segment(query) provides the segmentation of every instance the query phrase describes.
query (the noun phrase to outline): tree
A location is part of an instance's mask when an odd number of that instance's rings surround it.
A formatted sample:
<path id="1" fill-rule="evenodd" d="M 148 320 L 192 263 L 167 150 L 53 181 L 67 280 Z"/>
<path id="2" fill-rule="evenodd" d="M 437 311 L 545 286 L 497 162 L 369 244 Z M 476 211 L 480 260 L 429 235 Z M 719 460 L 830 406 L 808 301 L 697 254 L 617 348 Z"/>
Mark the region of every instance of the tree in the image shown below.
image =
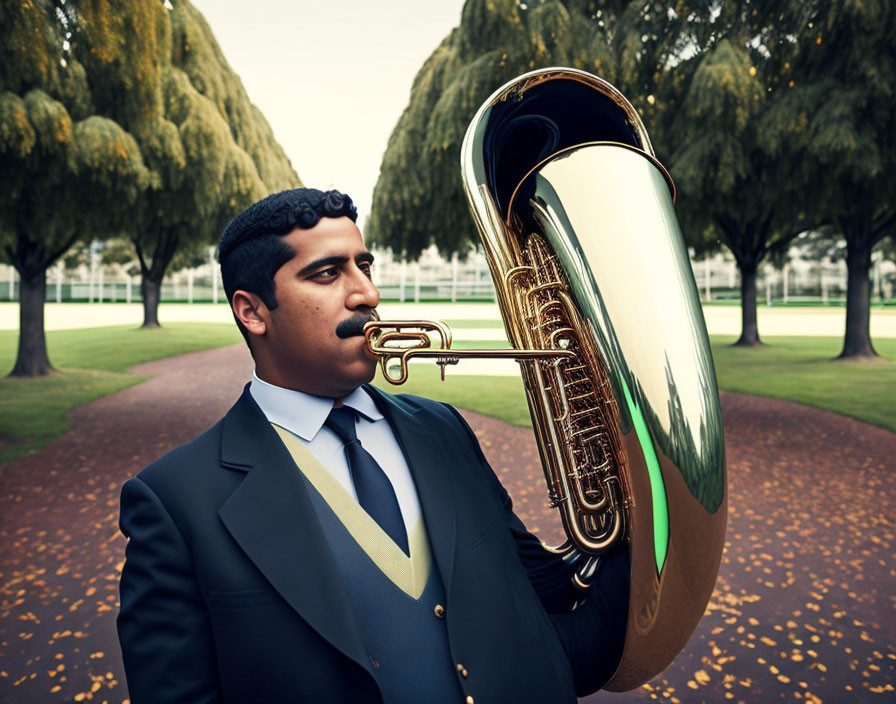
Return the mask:
<path id="1" fill-rule="evenodd" d="M 722 240 L 734 255 L 741 277 L 742 332 L 735 345 L 760 345 L 757 321 L 756 275 L 759 265 L 772 249 L 783 249 L 802 229 L 799 200 L 789 178 L 790 162 L 785 154 L 771 150 L 761 117 L 777 97 L 777 91 L 768 89 L 777 73 L 774 63 L 762 58 L 762 52 L 755 49 L 751 57 L 750 40 L 758 35 L 751 30 L 740 36 L 724 37 L 699 59 L 682 105 L 675 118 L 676 126 L 673 130 L 680 142 L 671 162 L 672 171 L 682 191 L 678 210 L 694 230 L 711 223 L 721 234 Z"/>
<path id="2" fill-rule="evenodd" d="M 371 241 L 413 258 L 434 242 L 443 253 L 465 252 L 470 244 L 478 240 L 463 192 L 459 169 L 460 147 L 468 124 L 483 101 L 505 82 L 538 66 L 568 66 L 599 73 L 630 97 L 654 136 L 663 130 L 661 124 L 670 104 L 666 98 L 678 83 L 666 80 L 670 60 L 690 37 L 688 3 L 679 3 L 680 12 L 669 12 L 641 2 L 598 2 L 586 0 L 549 0 L 528 4 L 510 0 L 468 0 L 463 9 L 460 25 L 446 37 L 425 62 L 415 78 L 409 102 L 392 133 L 383 160 L 366 229 Z M 662 137 L 654 144 L 665 145 Z"/>
<path id="3" fill-rule="evenodd" d="M 0 187 L 5 195 L 0 204 L 0 255 L 14 266 L 21 277 L 19 346 L 12 376 L 37 376 L 53 371 L 46 348 L 43 315 L 46 290 L 46 270 L 82 236 L 119 227 L 149 177 L 134 139 L 110 119 L 88 114 L 91 106 L 86 96 L 83 66 L 64 56 L 61 28 L 52 11 L 30 1 L 4 5 L 0 13 L 0 43 L 4 50 L 4 63 L 0 75 Z"/>
<path id="4" fill-rule="evenodd" d="M 74 51 L 82 58 L 99 108 L 120 120 L 136 136 L 151 174 L 150 183 L 134 212 L 129 231 L 140 265 L 145 327 L 158 327 L 158 307 L 162 280 L 175 254 L 183 247 L 200 247 L 214 242 L 229 219 L 245 206 L 269 192 L 301 184 L 259 110 L 250 103 L 238 78 L 232 72 L 201 15 L 186 1 L 177 2 L 170 11 L 154 0 L 130 0 L 127 10 L 111 11 L 104 0 L 91 0 L 80 3 Z"/>
<path id="5" fill-rule="evenodd" d="M 871 251 L 876 244 L 896 231 L 896 191 L 892 184 L 892 174 L 896 168 L 896 122 L 893 105 L 896 82 L 896 5 L 886 0 L 859 2 L 835 1 L 806 3 L 808 15 L 795 34 L 801 49 L 794 62 L 797 84 L 789 93 L 789 101 L 773 116 L 780 126 L 779 134 L 788 135 L 802 160 L 799 176 L 804 188 L 815 195 L 820 218 L 834 226 L 845 237 L 848 278 L 844 344 L 839 358 L 876 357 L 870 338 L 870 283 Z"/>

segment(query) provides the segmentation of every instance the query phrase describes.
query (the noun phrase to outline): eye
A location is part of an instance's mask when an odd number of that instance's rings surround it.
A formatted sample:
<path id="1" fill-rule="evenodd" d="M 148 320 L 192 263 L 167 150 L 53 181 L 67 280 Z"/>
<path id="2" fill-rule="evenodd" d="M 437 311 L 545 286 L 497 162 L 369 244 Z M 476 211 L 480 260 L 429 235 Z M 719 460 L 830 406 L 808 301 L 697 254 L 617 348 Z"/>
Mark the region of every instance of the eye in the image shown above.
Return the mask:
<path id="1" fill-rule="evenodd" d="M 371 278 L 372 272 L 372 262 L 363 262 L 359 264 L 359 267 L 364 274 L 369 278 Z"/>
<path id="2" fill-rule="evenodd" d="M 338 274 L 338 267 L 328 267 L 328 268 L 320 270 L 311 275 L 311 279 L 324 280 L 331 279 L 335 278 Z"/>

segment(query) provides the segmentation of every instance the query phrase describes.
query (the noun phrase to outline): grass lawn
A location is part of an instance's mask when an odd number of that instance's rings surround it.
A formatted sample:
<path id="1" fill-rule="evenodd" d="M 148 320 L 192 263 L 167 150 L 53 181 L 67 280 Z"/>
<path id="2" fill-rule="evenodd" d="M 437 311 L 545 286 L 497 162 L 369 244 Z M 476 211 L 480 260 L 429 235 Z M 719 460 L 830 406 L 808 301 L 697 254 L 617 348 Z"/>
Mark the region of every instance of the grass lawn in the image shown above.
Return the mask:
<path id="1" fill-rule="evenodd" d="M 718 336 L 711 340 L 720 389 L 783 399 L 831 410 L 896 432 L 896 339 L 882 338 L 872 341 L 881 358 L 864 361 L 831 361 L 842 349 L 842 338 L 824 337 L 776 337 L 764 338 L 766 345 L 753 348 L 732 347 L 735 336 L 726 337 Z"/>
<path id="2" fill-rule="evenodd" d="M 884 359 L 868 361 L 830 361 L 842 350 L 841 338 L 811 338 L 789 337 L 767 338 L 766 345 L 755 348 L 732 347 L 736 336 L 711 338 L 713 353 L 720 389 L 783 399 L 831 410 L 896 432 L 896 339 L 875 340 L 875 348 Z M 445 382 L 440 382 L 438 368 L 413 366 L 407 383 L 398 388 L 380 380 L 377 386 L 393 393 L 409 393 L 429 397 L 498 418 L 517 425 L 531 425 L 521 380 L 514 377 L 463 376 L 463 361 L 458 366 L 448 368 Z M 504 347 L 500 342 L 488 342 L 489 347 Z M 474 346 L 460 342 L 457 347 Z"/>
<path id="3" fill-rule="evenodd" d="M 141 330 L 128 326 L 47 332 L 51 360 L 61 373 L 38 379 L 0 378 L 0 464 L 38 449 L 71 426 L 65 416 L 73 408 L 141 381 L 142 377 L 126 373 L 127 369 L 142 362 L 242 341 L 233 324 L 172 323 L 159 330 Z M 878 339 L 874 344 L 884 359 L 867 362 L 831 362 L 841 349 L 842 339 L 797 337 L 768 338 L 765 346 L 749 349 L 731 347 L 734 337 L 713 337 L 712 344 L 721 389 L 775 397 L 829 409 L 896 432 L 896 339 Z M 521 381 L 518 377 L 490 377 L 463 375 L 463 362 L 448 369 L 446 381 L 441 383 L 437 366 L 413 366 L 409 383 L 397 388 L 379 379 L 375 382 L 386 391 L 416 394 L 443 401 L 519 425 L 530 423 Z M 17 343 L 17 331 L 0 331 L 0 370 L 12 369 Z M 501 341 L 457 342 L 456 347 L 505 347 Z M 474 327 L 471 321 L 452 321 L 455 327 Z M 477 321 L 476 327 L 501 327 L 486 321 Z"/>
<path id="4" fill-rule="evenodd" d="M 43 446 L 71 427 L 65 415 L 74 408 L 142 381 L 145 377 L 127 373 L 127 369 L 140 363 L 202 349 L 241 342 L 240 334 L 232 324 L 181 323 L 167 325 L 159 330 L 143 330 L 130 326 L 54 331 L 47 332 L 47 343 L 51 361 L 60 373 L 34 379 L 0 377 L 0 464 L 25 455 Z M 13 367 L 18 341 L 18 331 L 0 331 L 0 368 L 5 374 Z"/>
<path id="5" fill-rule="evenodd" d="M 379 388 L 390 393 L 405 393 L 421 396 L 448 403 L 454 406 L 467 409 L 517 425 L 527 426 L 531 424 L 521 377 L 499 376 L 494 377 L 462 375 L 463 361 L 456 366 L 447 368 L 445 382 L 441 381 L 439 368 L 435 365 L 411 365 L 408 380 L 404 385 L 396 386 L 384 381 L 379 373 L 373 383 Z M 489 345 L 490 349 L 499 345 Z"/>

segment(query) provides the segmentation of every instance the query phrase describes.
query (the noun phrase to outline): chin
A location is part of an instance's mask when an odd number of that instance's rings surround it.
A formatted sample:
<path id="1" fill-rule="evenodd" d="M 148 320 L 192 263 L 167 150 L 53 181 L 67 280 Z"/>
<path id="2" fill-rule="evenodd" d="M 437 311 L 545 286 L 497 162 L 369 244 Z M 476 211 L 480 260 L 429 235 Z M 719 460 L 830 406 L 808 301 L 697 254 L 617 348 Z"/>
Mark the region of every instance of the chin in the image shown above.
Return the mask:
<path id="1" fill-rule="evenodd" d="M 358 384 L 359 386 L 370 382 L 375 378 L 377 366 L 376 363 L 371 361 L 369 367 L 365 373 L 361 377 L 360 383 Z"/>
<path id="2" fill-rule="evenodd" d="M 359 387 L 373 380 L 376 372 L 376 365 L 373 361 L 353 366 L 349 373 L 347 373 L 343 379 L 343 386 L 348 390 L 340 396 L 347 395 Z"/>

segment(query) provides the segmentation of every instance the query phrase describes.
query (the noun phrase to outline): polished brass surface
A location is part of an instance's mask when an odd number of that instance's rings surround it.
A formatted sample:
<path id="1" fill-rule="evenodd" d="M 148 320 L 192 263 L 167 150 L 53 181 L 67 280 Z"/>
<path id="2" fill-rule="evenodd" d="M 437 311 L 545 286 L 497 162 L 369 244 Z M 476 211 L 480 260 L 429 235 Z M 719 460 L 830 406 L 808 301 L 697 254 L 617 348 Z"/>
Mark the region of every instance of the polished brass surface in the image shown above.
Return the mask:
<path id="1" fill-rule="evenodd" d="M 408 358 L 434 357 L 443 369 L 463 357 L 512 357 L 519 361 L 552 506 L 558 508 L 569 541 L 556 549 L 574 568 L 574 581 L 585 590 L 592 582 L 601 554 L 625 541 L 632 559 L 628 622 L 622 660 L 606 689 L 633 689 L 662 671 L 688 641 L 711 595 L 720 562 L 727 514 L 724 445 L 716 382 L 701 307 L 673 208 L 674 184 L 654 155 L 647 132 L 635 110 L 617 90 L 597 77 L 570 69 L 548 69 L 527 74 L 507 84 L 485 102 L 471 123 L 462 148 L 462 175 L 467 196 L 489 263 L 511 350 L 452 350 L 448 326 L 420 321 L 368 323 L 366 330 L 369 352 L 381 360 L 385 376 L 395 383 L 406 381 Z M 525 164 L 519 158 L 530 147 L 532 131 L 520 143 L 494 134 L 511 122 L 508 115 L 551 124 L 545 133 L 555 141 Z M 583 100 L 597 104 L 593 126 L 569 119 L 570 112 L 585 114 Z M 504 171 L 495 143 L 509 149 L 512 168 Z M 564 105 L 561 113 L 541 114 L 555 98 Z M 399 375 L 390 377 L 385 366 L 390 359 L 399 360 Z"/>
<path id="2" fill-rule="evenodd" d="M 572 354 L 563 350 L 537 349 L 533 350 L 515 349 L 463 350 L 451 349 L 452 335 L 447 325 L 441 322 L 405 320 L 401 321 L 383 321 L 375 320 L 365 324 L 363 328 L 367 344 L 367 353 L 379 361 L 384 378 L 391 383 L 397 385 L 405 383 L 408 377 L 408 362 L 415 357 L 433 359 L 441 368 L 441 374 L 444 381 L 446 365 L 457 364 L 460 359 L 479 358 L 550 359 L 568 357 Z M 392 376 L 389 365 L 393 361 L 398 361 L 398 376 Z M 438 334 L 439 342 L 434 345 L 430 337 L 430 333 Z"/>

